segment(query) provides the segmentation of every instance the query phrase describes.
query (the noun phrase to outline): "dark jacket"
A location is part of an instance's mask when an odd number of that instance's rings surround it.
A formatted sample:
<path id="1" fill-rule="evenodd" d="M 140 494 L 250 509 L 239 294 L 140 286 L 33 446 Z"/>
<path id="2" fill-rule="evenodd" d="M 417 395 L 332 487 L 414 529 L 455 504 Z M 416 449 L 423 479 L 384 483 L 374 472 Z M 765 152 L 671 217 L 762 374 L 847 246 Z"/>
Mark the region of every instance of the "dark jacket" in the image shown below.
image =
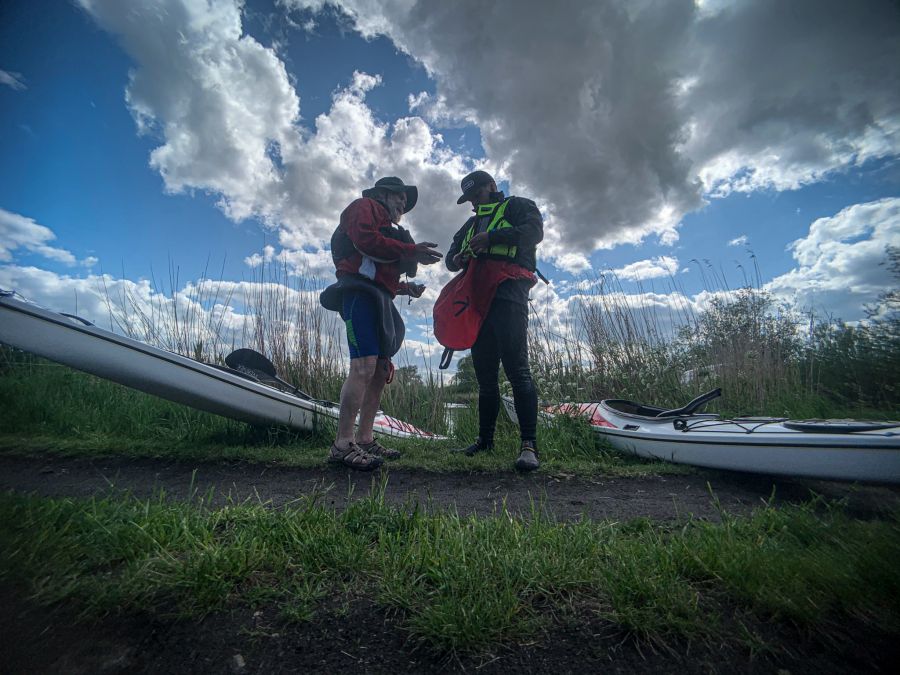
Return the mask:
<path id="1" fill-rule="evenodd" d="M 512 196 L 503 216 L 512 227 L 493 230 L 488 235 L 490 245 L 503 244 L 513 245 L 518 248 L 512 262 L 531 272 L 536 271 L 536 246 L 543 238 L 543 221 L 540 213 L 533 200 Z M 511 280 L 500 283 L 493 298 L 527 305 L 529 291 L 534 283 L 526 280 Z M 448 269 L 455 272 L 460 269 L 452 259 L 461 251 L 462 244 L 468 231 L 476 221 L 476 216 L 471 216 L 455 235 L 445 259 Z M 479 259 L 490 259 L 495 258 L 502 261 L 510 261 L 508 257 L 481 253 Z M 502 191 L 491 195 L 496 202 L 506 199 Z M 480 228 L 476 227 L 476 231 L 487 226 L 487 222 L 482 222 Z"/>
<path id="2" fill-rule="evenodd" d="M 503 216 L 513 227 L 497 229 L 488 234 L 490 245 L 501 244 L 515 245 L 518 251 L 512 261 L 532 272 L 536 270 L 536 245 L 543 240 L 543 220 L 535 203 L 530 199 L 512 196 Z M 456 266 L 453 259 L 460 251 L 467 232 L 475 221 L 476 216 L 471 216 L 455 235 L 445 258 L 447 268 L 454 273 L 461 268 Z M 491 195 L 498 201 L 505 199 L 503 192 Z M 501 257 L 502 261 L 510 258 Z"/>

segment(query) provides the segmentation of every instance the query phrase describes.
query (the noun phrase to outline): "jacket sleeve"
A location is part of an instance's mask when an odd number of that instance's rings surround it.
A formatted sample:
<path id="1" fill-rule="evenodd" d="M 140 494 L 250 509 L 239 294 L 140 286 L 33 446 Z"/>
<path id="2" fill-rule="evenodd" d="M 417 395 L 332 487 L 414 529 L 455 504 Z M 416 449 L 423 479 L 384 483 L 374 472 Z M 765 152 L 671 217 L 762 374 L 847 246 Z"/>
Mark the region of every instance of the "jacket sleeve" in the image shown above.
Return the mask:
<path id="1" fill-rule="evenodd" d="M 401 260 L 411 260 L 415 258 L 415 244 L 384 236 L 379 230 L 376 209 L 376 203 L 368 199 L 359 199 L 342 213 L 341 224 L 351 241 L 358 251 L 373 258 L 392 261 Z"/>
<path id="2" fill-rule="evenodd" d="M 512 227 L 494 230 L 488 234 L 490 245 L 500 244 L 529 246 L 534 246 L 543 240 L 543 222 L 541 214 L 534 201 L 519 197 L 511 197 L 509 205 L 505 214 L 507 220 Z"/>
<path id="3" fill-rule="evenodd" d="M 418 264 L 415 258 L 410 258 L 399 261 L 398 266 L 401 273 L 413 278 L 417 276 Z M 397 228 L 397 237 L 401 242 L 415 245 L 415 242 L 410 232 L 404 228 L 398 225 Z"/>
<path id="4" fill-rule="evenodd" d="M 456 265 L 453 261 L 454 257 L 461 252 L 462 243 L 465 237 L 467 231 L 471 225 L 471 217 L 454 236 L 449 249 L 444 259 L 447 268 L 452 272 L 460 271 L 461 267 Z"/>

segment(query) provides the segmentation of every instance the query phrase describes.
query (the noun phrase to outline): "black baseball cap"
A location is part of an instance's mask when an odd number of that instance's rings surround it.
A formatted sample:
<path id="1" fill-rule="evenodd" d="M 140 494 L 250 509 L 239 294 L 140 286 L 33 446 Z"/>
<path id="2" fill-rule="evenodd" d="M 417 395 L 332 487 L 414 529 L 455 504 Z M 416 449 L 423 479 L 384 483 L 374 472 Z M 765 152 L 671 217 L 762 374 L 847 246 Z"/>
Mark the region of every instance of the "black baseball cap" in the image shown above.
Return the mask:
<path id="1" fill-rule="evenodd" d="M 468 194 L 476 188 L 482 185 L 494 182 L 493 176 L 484 171 L 480 170 L 476 170 L 463 178 L 460 185 L 463 194 L 457 199 L 457 204 L 461 204 L 469 199 Z"/>
<path id="2" fill-rule="evenodd" d="M 377 189 L 384 189 L 396 192 L 405 192 L 407 199 L 404 213 L 410 212 L 417 202 L 418 195 L 417 186 L 405 185 L 400 178 L 391 176 L 378 179 L 375 183 L 374 187 L 362 191 L 363 197 L 372 198 Z"/>

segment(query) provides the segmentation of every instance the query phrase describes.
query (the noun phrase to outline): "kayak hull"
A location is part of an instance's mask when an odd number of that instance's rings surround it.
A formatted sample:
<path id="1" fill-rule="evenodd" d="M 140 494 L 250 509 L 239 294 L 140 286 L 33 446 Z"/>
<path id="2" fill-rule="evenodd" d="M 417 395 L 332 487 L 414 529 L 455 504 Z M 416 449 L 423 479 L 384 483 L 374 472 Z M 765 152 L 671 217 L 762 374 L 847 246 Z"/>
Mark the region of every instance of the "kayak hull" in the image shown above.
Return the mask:
<path id="1" fill-rule="evenodd" d="M 252 424 L 281 425 L 300 430 L 312 430 L 323 424 L 334 424 L 339 414 L 338 405 L 327 402 L 307 400 L 243 376 L 229 369 L 210 365 L 104 330 L 75 318 L 56 313 L 8 296 L 0 296 L 0 342 L 123 385 L 190 407 Z M 376 417 L 375 432 L 388 436 L 436 440 L 440 437 L 389 416 L 381 414 Z"/>
<path id="2" fill-rule="evenodd" d="M 787 428 L 791 421 L 781 418 L 749 418 L 723 419 L 711 413 L 661 419 L 623 413 L 611 406 L 609 400 L 597 403 L 565 404 L 542 411 L 544 415 L 573 414 L 586 417 L 597 436 L 618 451 L 647 458 L 706 468 L 821 479 L 889 483 L 900 483 L 900 425 L 876 430 L 850 433 L 813 433 Z M 505 408 L 515 422 L 512 400 L 503 399 Z"/>
<path id="3" fill-rule="evenodd" d="M 640 434 L 634 431 L 621 431 L 608 428 L 595 428 L 596 433 L 617 450 L 642 457 L 707 468 L 823 479 L 875 482 L 900 483 L 900 436 L 893 438 L 893 445 L 885 442 L 879 446 L 860 447 L 858 443 L 849 442 L 834 444 L 827 442 L 834 439 L 808 439 L 803 443 L 795 443 L 797 439 L 790 436 L 772 436 L 757 442 L 741 438 L 689 438 L 679 439 L 668 435 Z"/>

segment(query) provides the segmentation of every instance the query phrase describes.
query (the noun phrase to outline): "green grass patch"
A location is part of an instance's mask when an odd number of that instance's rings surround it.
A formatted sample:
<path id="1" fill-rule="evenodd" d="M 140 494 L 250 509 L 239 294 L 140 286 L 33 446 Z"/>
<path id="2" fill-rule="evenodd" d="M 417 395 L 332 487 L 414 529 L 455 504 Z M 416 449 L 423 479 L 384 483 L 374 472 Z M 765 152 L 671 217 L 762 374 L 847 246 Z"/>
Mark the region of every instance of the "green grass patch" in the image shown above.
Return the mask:
<path id="1" fill-rule="evenodd" d="M 0 577 L 28 584 L 38 601 L 71 601 L 89 614 L 113 612 L 195 616 L 236 604 L 277 606 L 286 620 L 307 621 L 328 606 L 364 597 L 391 611 L 411 637 L 439 650 L 483 650 L 506 642 L 539 639 L 542 631 L 569 617 L 589 615 L 610 621 L 657 645 L 683 639 L 757 647 L 767 643 L 756 627 L 791 626 L 825 635 L 838 635 L 846 622 L 900 635 L 900 523 L 896 520 L 859 522 L 820 502 L 780 509 L 762 508 L 746 519 L 723 514 L 720 523 L 689 521 L 677 526 L 659 526 L 646 521 L 556 523 L 536 505 L 530 519 L 515 519 L 503 511 L 485 519 L 428 511 L 415 504 L 391 508 L 378 491 L 338 514 L 322 506 L 313 495 L 278 511 L 252 502 L 215 509 L 158 499 L 49 499 L 8 494 L 0 496 Z"/>
<path id="2" fill-rule="evenodd" d="M 150 457 L 197 461 L 251 461 L 310 468 L 322 466 L 333 437 L 334 421 L 324 420 L 316 433 L 256 427 L 180 405 L 37 358 L 18 353 L 15 360 L 8 360 L 0 368 L 0 404 L 5 412 L 0 419 L 0 452 L 26 454 L 47 452 L 70 456 L 105 456 Z M 628 476 L 690 472 L 685 467 L 624 456 L 598 446 L 593 433 L 585 420 L 559 417 L 539 427 L 541 458 L 545 472 L 579 475 L 598 474 Z M 518 452 L 519 432 L 500 411 L 495 451 L 470 458 L 450 452 L 455 447 L 466 447 L 477 435 L 477 414 L 474 405 L 457 416 L 453 438 L 443 442 L 427 442 L 399 439 L 381 440 L 403 451 L 403 458 L 389 467 L 443 472 L 454 471 L 510 471 Z"/>

